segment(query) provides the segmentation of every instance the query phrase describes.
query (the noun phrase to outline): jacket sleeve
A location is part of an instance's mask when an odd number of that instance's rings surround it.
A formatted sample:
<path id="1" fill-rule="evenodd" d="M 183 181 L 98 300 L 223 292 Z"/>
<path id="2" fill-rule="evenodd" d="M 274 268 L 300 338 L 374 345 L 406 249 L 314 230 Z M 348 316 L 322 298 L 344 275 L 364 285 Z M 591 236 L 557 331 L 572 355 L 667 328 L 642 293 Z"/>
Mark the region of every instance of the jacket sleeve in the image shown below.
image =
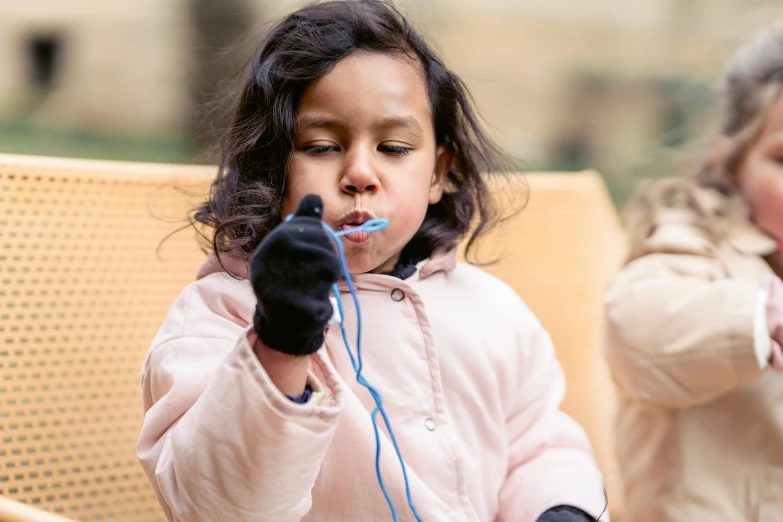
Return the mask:
<path id="1" fill-rule="evenodd" d="M 603 489 L 601 474 L 594 459 L 587 435 L 579 424 L 559 409 L 565 393 L 565 381 L 561 366 L 555 357 L 550 337 L 531 312 L 525 311 L 525 322 L 530 326 L 520 339 L 519 370 L 514 398 L 507 419 L 507 431 L 509 439 L 509 471 L 500 495 L 500 507 L 497 522 L 534 522 L 545 512 L 551 508 L 564 505 L 576 507 L 603 521 L 609 521 Z"/>
<path id="2" fill-rule="evenodd" d="M 145 415 L 137 451 L 140 460 L 169 521 L 187 521 L 244 520 L 286 522 L 299 521 L 311 508 L 311 490 L 333 436 L 342 406 L 342 394 L 336 374 L 327 359 L 317 354 L 310 360 L 323 376 L 323 385 L 311 374 L 309 383 L 316 393 L 306 404 L 298 404 L 286 398 L 274 385 L 252 351 L 253 333 L 251 328 L 240 329 L 239 340 L 203 337 L 185 337 L 166 341 L 149 352 L 142 374 L 142 391 Z"/>
<path id="3" fill-rule="evenodd" d="M 682 408 L 707 402 L 759 377 L 768 364 L 766 360 L 771 350 L 766 328 L 764 293 L 755 281 L 726 278 L 719 261 L 707 256 L 679 254 L 650 254 L 631 263 L 613 280 L 605 296 L 607 323 L 607 356 L 615 379 L 624 392 L 636 398 L 668 408 Z"/>

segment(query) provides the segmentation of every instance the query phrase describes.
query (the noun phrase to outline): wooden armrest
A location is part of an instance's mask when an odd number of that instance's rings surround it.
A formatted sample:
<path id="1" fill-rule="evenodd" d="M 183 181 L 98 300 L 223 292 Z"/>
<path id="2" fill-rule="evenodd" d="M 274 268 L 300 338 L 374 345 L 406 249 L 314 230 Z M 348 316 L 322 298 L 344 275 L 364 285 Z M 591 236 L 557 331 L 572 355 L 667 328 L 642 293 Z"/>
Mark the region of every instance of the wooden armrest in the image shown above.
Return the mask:
<path id="1" fill-rule="evenodd" d="M 73 522 L 72 520 L 56 514 L 44 511 L 34 507 L 0 496 L 0 522 Z"/>

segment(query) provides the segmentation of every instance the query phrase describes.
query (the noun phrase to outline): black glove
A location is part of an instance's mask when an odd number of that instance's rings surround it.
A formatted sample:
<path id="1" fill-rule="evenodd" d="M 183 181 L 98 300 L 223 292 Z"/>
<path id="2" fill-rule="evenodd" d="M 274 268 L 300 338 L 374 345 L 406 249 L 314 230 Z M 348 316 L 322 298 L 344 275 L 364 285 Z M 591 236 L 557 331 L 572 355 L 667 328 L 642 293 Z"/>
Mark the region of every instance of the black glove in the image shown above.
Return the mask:
<path id="1" fill-rule="evenodd" d="M 577 508 L 571 506 L 561 505 L 548 510 L 538 518 L 537 522 L 595 522 L 595 519 L 583 511 Z"/>
<path id="2" fill-rule="evenodd" d="M 250 279 L 258 301 L 254 318 L 254 326 L 260 339 L 267 347 L 286 354 L 301 356 L 312 354 L 320 348 L 323 343 L 324 330 L 334 311 L 329 298 L 331 287 L 341 275 L 341 266 L 333 244 L 322 224 L 323 202 L 319 196 L 310 194 L 302 200 L 293 218 L 273 229 L 257 248 L 250 261 Z"/>

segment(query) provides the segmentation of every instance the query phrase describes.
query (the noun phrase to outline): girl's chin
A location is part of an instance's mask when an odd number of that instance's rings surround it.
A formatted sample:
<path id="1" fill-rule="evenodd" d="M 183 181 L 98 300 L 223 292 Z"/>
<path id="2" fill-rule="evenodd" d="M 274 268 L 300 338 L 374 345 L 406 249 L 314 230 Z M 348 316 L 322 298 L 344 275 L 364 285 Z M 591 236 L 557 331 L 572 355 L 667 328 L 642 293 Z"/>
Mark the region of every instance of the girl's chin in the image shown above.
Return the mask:
<path id="1" fill-rule="evenodd" d="M 352 274 L 381 273 L 389 271 L 393 269 L 395 264 L 379 256 L 360 247 L 359 249 L 350 252 L 346 252 L 346 256 L 349 272 Z"/>

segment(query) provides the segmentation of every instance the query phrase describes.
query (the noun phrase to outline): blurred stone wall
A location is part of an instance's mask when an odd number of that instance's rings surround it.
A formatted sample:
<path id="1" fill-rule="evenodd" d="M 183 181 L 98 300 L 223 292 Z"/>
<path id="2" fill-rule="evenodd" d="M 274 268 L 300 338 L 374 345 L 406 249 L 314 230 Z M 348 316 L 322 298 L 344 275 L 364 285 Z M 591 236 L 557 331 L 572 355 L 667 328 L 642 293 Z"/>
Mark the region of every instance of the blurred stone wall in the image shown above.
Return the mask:
<path id="1" fill-rule="evenodd" d="M 589 166 L 600 169 L 611 183 L 646 175 L 662 175 L 670 168 L 666 154 L 707 133 L 714 116 L 714 95 L 720 70 L 734 48 L 756 30 L 783 13 L 779 0 L 545 0 L 400 0 L 396 2 L 469 85 L 493 135 L 520 160 L 520 168 L 577 169 Z M 249 33 L 260 35 L 267 24 L 305 3 L 300 0 L 68 0 L 0 0 L 0 111 L 0 118 L 14 116 L 52 124 L 137 133 L 186 129 L 206 146 L 215 122 L 206 109 L 218 92 L 222 79 L 237 69 L 244 55 L 223 52 Z M 619 187 L 620 198 L 629 187 Z"/>
<path id="2" fill-rule="evenodd" d="M 190 61 L 188 47 L 182 43 L 188 38 L 180 0 L 21 0 L 0 0 L 0 117 L 24 117 L 47 123 L 129 132 L 144 132 L 181 127 L 185 121 L 189 103 L 186 96 L 186 78 L 182 67 Z M 42 70 L 51 69 L 49 82 L 40 80 Z"/>

